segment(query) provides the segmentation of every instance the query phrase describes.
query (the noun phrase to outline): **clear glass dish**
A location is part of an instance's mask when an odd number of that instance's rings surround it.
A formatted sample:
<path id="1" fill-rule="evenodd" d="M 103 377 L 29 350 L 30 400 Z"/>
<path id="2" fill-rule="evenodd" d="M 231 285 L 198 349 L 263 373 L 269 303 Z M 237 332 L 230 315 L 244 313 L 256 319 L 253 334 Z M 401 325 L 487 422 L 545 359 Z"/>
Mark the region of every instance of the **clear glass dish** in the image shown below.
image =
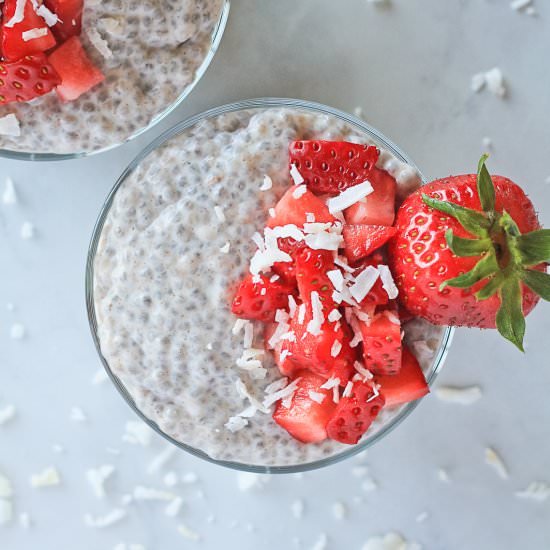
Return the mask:
<path id="1" fill-rule="evenodd" d="M 103 227 L 117 191 L 145 158 L 169 140 L 202 121 L 224 114 L 243 110 L 250 111 L 272 108 L 291 108 L 314 114 L 329 115 L 337 118 L 414 168 L 415 164 L 395 145 L 391 141 L 360 119 L 341 111 L 316 103 L 293 99 L 271 98 L 262 98 L 243 101 L 218 107 L 192 117 L 180 123 L 160 136 L 141 152 L 126 169 L 115 184 L 108 196 L 101 210 L 92 235 L 86 265 L 85 289 L 87 309 L 92 336 L 100 358 L 110 378 L 123 397 L 136 414 L 154 430 L 176 446 L 200 458 L 219 465 L 243 471 L 262 473 L 293 473 L 315 469 L 330 465 L 350 457 L 364 450 L 382 439 L 402 422 L 417 406 L 419 402 L 413 402 L 404 406 L 386 423 L 370 436 L 367 434 L 360 443 L 336 454 L 317 460 L 293 465 L 275 466 L 266 466 L 213 459 L 203 451 L 180 442 L 166 433 L 140 410 L 124 384 L 112 371 L 101 351 L 94 299 L 94 264 L 99 241 Z M 442 330 L 438 340 L 439 344 L 427 373 L 427 380 L 431 386 L 443 365 L 452 340 L 453 330 L 450 326 Z M 423 176 L 421 181 L 426 182 Z"/>
<path id="2" fill-rule="evenodd" d="M 230 8 L 230 0 L 222 0 L 222 4 L 217 21 L 211 36 L 211 44 L 209 50 L 200 64 L 194 72 L 194 78 L 181 92 L 177 98 L 164 109 L 153 116 L 148 124 L 134 132 L 123 140 L 103 147 L 88 151 L 84 150 L 70 153 L 31 152 L 12 150 L 5 148 L 0 148 L 0 157 L 19 160 L 36 161 L 48 161 L 67 160 L 89 156 L 108 151 L 133 140 L 147 131 L 163 120 L 183 102 L 195 87 L 207 70 L 220 44 L 228 19 Z"/>

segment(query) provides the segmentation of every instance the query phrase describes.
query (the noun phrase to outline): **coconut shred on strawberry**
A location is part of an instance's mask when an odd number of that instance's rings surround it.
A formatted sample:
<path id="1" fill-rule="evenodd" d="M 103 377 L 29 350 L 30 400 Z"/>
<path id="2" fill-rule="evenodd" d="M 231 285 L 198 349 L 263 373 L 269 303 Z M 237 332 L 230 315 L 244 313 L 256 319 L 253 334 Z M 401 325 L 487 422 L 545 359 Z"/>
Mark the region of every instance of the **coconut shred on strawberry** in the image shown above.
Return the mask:
<path id="1" fill-rule="evenodd" d="M 78 37 L 81 29 L 81 20 L 84 0 L 5 0 L 2 9 L 1 43 L 0 84 L 0 104 L 7 104 L 13 102 L 28 102 L 55 90 L 62 101 L 73 101 L 104 80 L 103 74 L 94 65 L 87 55 Z"/>
<path id="2" fill-rule="evenodd" d="M 328 438 L 347 444 L 357 444 L 385 406 L 384 385 L 374 376 L 395 377 L 401 370 L 403 350 L 401 325 L 396 300 L 398 292 L 385 258 L 385 245 L 398 231 L 392 225 L 395 217 L 396 181 L 386 172 L 376 167 L 380 152 L 376 147 L 344 142 L 302 141 L 290 143 L 289 187 L 271 212 L 262 234 L 255 234 L 257 249 L 250 261 L 250 272 L 241 283 L 233 300 L 232 312 L 243 319 L 253 319 L 265 322 L 265 348 L 273 352 L 276 365 L 291 390 L 275 402 L 274 421 L 302 443 L 316 443 Z M 419 365 L 414 374 L 423 380 L 423 393 L 414 388 L 410 400 L 418 398 L 429 390 Z M 406 403 L 409 390 L 405 385 L 402 394 Z"/>

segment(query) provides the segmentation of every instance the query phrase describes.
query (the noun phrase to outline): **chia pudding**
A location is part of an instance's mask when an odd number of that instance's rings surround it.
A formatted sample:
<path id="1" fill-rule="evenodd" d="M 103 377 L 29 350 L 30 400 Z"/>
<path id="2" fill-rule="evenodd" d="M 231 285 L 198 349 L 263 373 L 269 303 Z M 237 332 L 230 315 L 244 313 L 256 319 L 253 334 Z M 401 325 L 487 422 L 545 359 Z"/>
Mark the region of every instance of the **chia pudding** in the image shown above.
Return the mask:
<path id="1" fill-rule="evenodd" d="M 226 428 L 227 421 L 246 407 L 249 399 L 262 401 L 266 387 L 281 376 L 268 353 L 263 363 L 268 375 L 259 381 L 234 365 L 243 352 L 242 334 L 231 334 L 235 321 L 229 306 L 237 283 L 248 270 L 248 262 L 256 246 L 251 238 L 268 216 L 268 211 L 288 188 L 288 144 L 296 139 L 319 139 L 369 143 L 366 134 L 332 115 L 293 108 L 277 107 L 230 112 L 200 121 L 150 153 L 119 186 L 105 219 L 94 260 L 93 294 L 98 338 L 103 357 L 130 394 L 138 408 L 164 432 L 179 442 L 202 451 L 215 459 L 265 467 L 297 465 L 333 456 L 350 447 L 330 440 L 317 444 L 303 445 L 274 423 L 270 415 L 258 412 L 248 419 L 248 426 L 234 433 Z M 415 351 L 425 373 L 432 373 L 434 356 L 441 343 L 443 331 L 418 319 L 405 324 L 405 338 Z M 422 183 L 417 171 L 383 150 L 376 166 L 389 172 L 398 182 L 398 194 L 404 197 Z M 400 407 L 383 411 L 368 434 L 375 434 L 399 412 Z M 254 325 L 254 347 L 264 347 L 261 323 Z M 268 190 L 261 186 L 267 174 L 274 183 Z M 235 387 L 242 380 L 240 392 Z"/>
<path id="2" fill-rule="evenodd" d="M 177 101 L 181 94 L 196 80 L 198 71 L 207 59 L 212 47 L 213 36 L 227 0 L 146 0 L 135 2 L 128 0 L 85 0 L 80 41 L 87 55 L 105 77 L 103 81 L 74 101 L 64 102 L 53 92 L 26 103 L 10 103 L 0 106 L 0 118 L 14 114 L 20 126 L 20 135 L 0 135 L 0 148 L 16 152 L 70 154 L 96 151 L 124 142 L 149 124 Z"/>

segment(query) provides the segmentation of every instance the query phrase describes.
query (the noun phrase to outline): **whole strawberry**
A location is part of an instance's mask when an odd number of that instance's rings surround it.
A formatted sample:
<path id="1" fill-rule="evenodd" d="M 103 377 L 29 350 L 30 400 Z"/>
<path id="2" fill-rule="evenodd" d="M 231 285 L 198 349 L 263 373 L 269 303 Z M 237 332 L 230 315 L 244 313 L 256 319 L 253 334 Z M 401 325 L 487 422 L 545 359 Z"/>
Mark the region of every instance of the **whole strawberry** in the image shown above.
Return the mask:
<path id="1" fill-rule="evenodd" d="M 485 163 L 488 156 L 484 155 L 480 161 L 477 175 L 466 175 L 437 180 L 415 192 L 406 199 L 399 209 L 396 224 L 398 231 L 389 248 L 391 267 L 399 289 L 401 302 L 410 312 L 435 324 L 498 329 L 501 334 L 522 350 L 525 327 L 524 317 L 534 308 L 540 297 L 550 301 L 550 276 L 545 272 L 546 262 L 550 261 L 550 229 L 540 229 L 534 206 L 521 188 L 507 178 L 489 175 Z"/>

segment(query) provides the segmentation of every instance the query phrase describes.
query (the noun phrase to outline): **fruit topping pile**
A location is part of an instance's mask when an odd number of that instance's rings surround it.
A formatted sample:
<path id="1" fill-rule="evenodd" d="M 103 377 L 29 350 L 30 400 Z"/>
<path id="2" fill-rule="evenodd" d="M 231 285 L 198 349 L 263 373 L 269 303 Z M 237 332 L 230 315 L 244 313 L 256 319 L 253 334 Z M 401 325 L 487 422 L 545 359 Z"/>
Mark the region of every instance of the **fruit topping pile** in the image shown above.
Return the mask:
<path id="1" fill-rule="evenodd" d="M 250 262 L 250 271 L 241 282 L 233 299 L 232 312 L 242 320 L 259 321 L 264 324 L 265 349 L 272 351 L 277 365 L 286 382 L 269 402 L 276 403 L 272 419 L 299 441 L 312 444 L 329 438 L 347 444 L 356 444 L 384 408 L 397 406 L 424 396 L 429 390 L 419 363 L 403 342 L 402 312 L 397 302 L 398 290 L 387 262 L 387 242 L 395 236 L 396 182 L 388 173 L 376 167 L 379 152 L 376 147 L 343 142 L 315 141 L 296 141 L 290 144 L 289 188 L 272 210 L 263 233 L 253 235 L 257 248 Z"/>
<path id="2" fill-rule="evenodd" d="M 62 101 L 72 101 L 104 80 L 104 76 L 87 55 L 80 41 L 81 25 L 84 0 L 4 0 L 2 6 L 0 80 L 0 105 L 15 102 L 27 102 L 55 90 Z"/>

